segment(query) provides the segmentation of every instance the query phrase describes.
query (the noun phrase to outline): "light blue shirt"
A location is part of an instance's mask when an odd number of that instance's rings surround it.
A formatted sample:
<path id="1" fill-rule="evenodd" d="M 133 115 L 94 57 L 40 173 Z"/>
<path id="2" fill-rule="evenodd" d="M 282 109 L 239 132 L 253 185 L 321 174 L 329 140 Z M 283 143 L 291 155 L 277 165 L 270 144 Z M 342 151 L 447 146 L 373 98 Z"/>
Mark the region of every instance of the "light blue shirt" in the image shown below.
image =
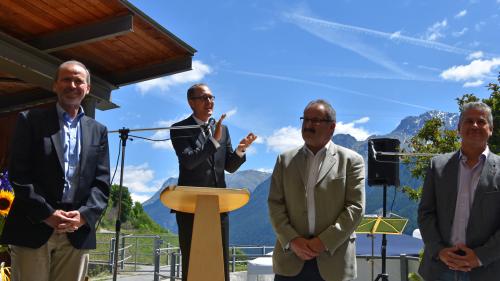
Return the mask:
<path id="1" fill-rule="evenodd" d="M 71 203 L 73 200 L 73 190 L 77 188 L 79 173 L 79 167 L 81 147 L 81 126 L 80 121 L 84 114 L 83 108 L 81 107 L 76 117 L 73 120 L 65 110 L 57 103 L 57 111 L 61 130 L 61 134 L 63 149 L 64 173 L 65 179 L 62 202 Z"/>

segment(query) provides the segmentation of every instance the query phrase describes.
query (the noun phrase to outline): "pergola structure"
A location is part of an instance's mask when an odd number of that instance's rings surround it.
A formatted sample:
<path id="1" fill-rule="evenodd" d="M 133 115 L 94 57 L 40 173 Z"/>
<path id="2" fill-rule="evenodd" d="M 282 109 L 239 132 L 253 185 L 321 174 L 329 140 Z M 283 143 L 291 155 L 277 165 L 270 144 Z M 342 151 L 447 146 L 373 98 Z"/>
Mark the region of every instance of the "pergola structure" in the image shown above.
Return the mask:
<path id="1" fill-rule="evenodd" d="M 67 60 L 73 59 L 83 62 L 91 71 L 92 85 L 90 95 L 84 100 L 84 107 L 87 115 L 94 117 L 96 108 L 102 110 L 114 109 L 118 106 L 112 102 L 112 92 L 121 86 L 176 73 L 191 70 L 193 54 L 197 51 L 150 18 L 126 0 L 22 0 L 1 0 L 0 5 L 0 170 L 4 166 L 8 150 L 8 145 L 15 121 L 17 112 L 35 107 L 44 106 L 55 103 L 57 97 L 52 91 L 52 79 L 59 64 Z"/>

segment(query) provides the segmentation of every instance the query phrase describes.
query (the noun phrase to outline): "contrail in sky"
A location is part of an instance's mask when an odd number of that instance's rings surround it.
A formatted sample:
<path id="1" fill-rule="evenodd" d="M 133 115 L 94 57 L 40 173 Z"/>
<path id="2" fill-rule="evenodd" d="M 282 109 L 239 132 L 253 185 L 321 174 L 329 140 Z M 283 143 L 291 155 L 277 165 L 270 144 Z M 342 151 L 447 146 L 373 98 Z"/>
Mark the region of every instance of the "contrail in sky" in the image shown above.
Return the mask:
<path id="1" fill-rule="evenodd" d="M 338 23 L 296 14 L 286 14 L 287 18 L 291 19 L 293 23 L 305 28 L 305 25 L 314 25 L 321 27 L 337 30 L 355 33 L 386 39 L 393 41 L 405 43 L 451 53 L 467 55 L 474 51 L 471 50 L 460 48 L 438 42 L 411 37 L 399 34 L 400 33 L 390 33 L 349 25 L 342 24 Z"/>
<path id="2" fill-rule="evenodd" d="M 270 74 L 251 72 L 247 71 L 233 70 L 226 70 L 226 71 L 238 74 L 251 76 L 279 80 L 304 84 L 325 88 L 337 91 L 349 93 L 354 95 L 361 96 L 374 99 L 406 106 L 427 110 L 433 110 L 434 108 L 419 105 L 405 102 L 393 99 L 390 99 L 377 96 L 356 91 L 338 87 L 323 83 L 317 82 L 301 79 L 290 77 Z"/>

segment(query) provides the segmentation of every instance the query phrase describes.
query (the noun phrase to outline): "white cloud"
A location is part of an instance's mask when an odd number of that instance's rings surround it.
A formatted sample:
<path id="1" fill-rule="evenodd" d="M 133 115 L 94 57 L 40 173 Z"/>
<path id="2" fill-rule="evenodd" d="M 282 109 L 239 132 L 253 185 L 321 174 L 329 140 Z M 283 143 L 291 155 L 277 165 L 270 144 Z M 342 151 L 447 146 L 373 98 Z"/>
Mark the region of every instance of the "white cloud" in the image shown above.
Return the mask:
<path id="1" fill-rule="evenodd" d="M 251 146 L 247 148 L 245 154 L 248 155 L 253 155 L 257 154 L 257 150 L 255 146 Z"/>
<path id="2" fill-rule="evenodd" d="M 335 134 L 348 134 L 352 136 L 357 140 L 360 141 L 364 140 L 372 134 L 365 129 L 361 127 L 356 127 L 356 124 L 361 124 L 365 123 L 369 121 L 369 117 L 364 117 L 359 119 L 348 123 L 345 123 L 341 121 L 337 122 L 335 132 Z"/>
<path id="3" fill-rule="evenodd" d="M 460 18 L 466 15 L 467 14 L 467 10 L 463 10 L 461 11 L 455 15 L 455 18 Z"/>
<path id="4" fill-rule="evenodd" d="M 484 81 L 482 80 L 477 80 L 475 81 L 467 82 L 463 84 L 464 89 L 465 88 L 472 87 L 476 87 L 480 86 L 484 84 Z"/>
<path id="5" fill-rule="evenodd" d="M 401 31 L 397 31 L 395 32 L 390 35 L 390 39 L 395 39 L 400 37 L 401 35 Z"/>
<path id="6" fill-rule="evenodd" d="M 496 68 L 500 65 L 500 58 L 494 58 L 490 60 L 482 60 L 480 59 L 472 61 L 469 65 L 464 65 L 454 66 L 442 72 L 440 75 L 443 79 L 447 80 L 460 81 L 464 81 L 474 79 L 479 79 L 487 76 Z"/>
<path id="7" fill-rule="evenodd" d="M 198 60 L 194 60 L 192 64 L 192 70 L 168 76 L 154 79 L 143 82 L 137 84 L 136 87 L 140 92 L 142 94 L 146 94 L 146 93 L 156 89 L 160 91 L 160 92 L 164 92 L 170 89 L 170 87 L 177 85 L 196 82 L 202 80 L 204 77 L 212 72 L 212 70 L 210 66 Z"/>
<path id="8" fill-rule="evenodd" d="M 304 144 L 301 133 L 301 130 L 302 129 L 290 126 L 287 126 L 274 131 L 272 135 L 266 138 L 266 141 L 268 149 L 280 153 L 294 148 Z"/>
<path id="9" fill-rule="evenodd" d="M 425 35 L 425 39 L 431 41 L 435 41 L 441 38 L 446 36 L 442 33 L 447 26 L 447 20 L 445 19 L 440 22 L 438 22 L 434 23 L 431 27 L 428 28 Z"/>
<path id="10" fill-rule="evenodd" d="M 475 25 L 474 27 L 476 31 L 479 31 L 477 32 L 481 31 L 483 26 L 487 24 L 486 23 L 485 21 L 482 21 L 476 24 Z"/>
<path id="11" fill-rule="evenodd" d="M 361 124 L 366 123 L 371 119 L 368 117 L 363 117 L 357 120 L 354 120 L 353 123 L 357 124 Z"/>
<path id="12" fill-rule="evenodd" d="M 151 142 L 153 148 L 159 149 L 172 150 L 174 149 L 170 140 L 166 140 L 168 141 L 157 141 Z M 184 119 L 188 117 L 190 115 L 186 114 L 185 115 L 175 120 L 161 120 L 155 123 L 158 128 L 170 127 L 172 124 Z M 169 130 L 158 130 L 152 136 L 148 137 L 155 140 L 161 140 L 170 138 L 170 134 Z"/>
<path id="13" fill-rule="evenodd" d="M 477 51 L 472 53 L 467 56 L 467 60 L 473 60 L 482 58 L 484 55 L 482 51 Z"/>
<path id="14" fill-rule="evenodd" d="M 233 108 L 235 109 L 231 109 L 230 111 L 226 112 L 226 118 L 230 117 L 236 114 L 237 112 L 237 108 Z"/>
<path id="15" fill-rule="evenodd" d="M 457 31 L 452 33 L 453 36 L 456 37 L 460 37 L 464 35 L 468 30 L 467 26 L 466 28 L 465 26 L 461 31 Z"/>
<path id="16" fill-rule="evenodd" d="M 126 165 L 124 171 L 123 185 L 129 188 L 130 193 L 152 193 L 157 191 L 161 186 L 162 180 L 155 180 L 154 170 L 149 167 L 148 163 L 144 163 L 140 165 Z M 119 184 L 119 176 L 115 178 L 113 184 Z M 117 170 L 117 175 L 120 175 L 120 167 Z"/>
<path id="17" fill-rule="evenodd" d="M 271 173 L 273 172 L 273 168 L 257 168 L 259 169 L 255 169 L 258 171 L 267 173 Z"/>
<path id="18" fill-rule="evenodd" d="M 135 202 L 139 202 L 142 203 L 146 201 L 151 198 L 151 195 L 147 195 L 134 193 L 131 193 L 132 200 Z"/>

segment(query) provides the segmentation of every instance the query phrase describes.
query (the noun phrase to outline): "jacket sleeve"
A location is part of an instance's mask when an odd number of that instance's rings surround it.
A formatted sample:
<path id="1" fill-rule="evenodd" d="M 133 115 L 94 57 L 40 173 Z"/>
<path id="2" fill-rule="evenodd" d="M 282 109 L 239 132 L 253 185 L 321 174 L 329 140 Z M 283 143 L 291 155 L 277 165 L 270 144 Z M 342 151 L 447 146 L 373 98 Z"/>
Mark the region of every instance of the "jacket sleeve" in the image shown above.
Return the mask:
<path id="1" fill-rule="evenodd" d="M 424 181 L 422 195 L 418 209 L 418 223 L 425 246 L 425 248 L 433 258 L 437 258 L 440 250 L 446 247 L 446 245 L 443 240 L 439 231 L 438 226 L 436 194 L 436 189 L 434 176 L 435 172 L 434 164 L 435 160 L 432 159 Z"/>
<path id="2" fill-rule="evenodd" d="M 226 139 L 226 153 L 225 170 L 230 173 L 234 173 L 246 160 L 246 155 L 243 155 L 243 157 L 241 157 L 233 150 L 229 133 L 229 131 L 225 125 Z"/>
<path id="3" fill-rule="evenodd" d="M 344 208 L 337 218 L 333 225 L 331 225 L 318 235 L 321 241 L 324 243 L 330 254 L 334 253 L 338 247 L 345 243 L 354 232 L 356 228 L 359 224 L 363 216 L 365 207 L 365 183 L 364 178 L 365 174 L 363 158 L 356 154 L 348 160 L 348 167 L 346 167 L 346 187 L 344 204 Z"/>
<path id="4" fill-rule="evenodd" d="M 32 158 L 34 154 L 34 146 L 36 142 L 34 134 L 33 124 L 31 124 L 30 119 L 29 112 L 23 112 L 19 114 L 12 142 L 9 169 L 9 176 L 15 195 L 15 200 L 16 204 L 21 204 L 26 212 L 27 217 L 34 223 L 38 223 L 49 217 L 55 210 L 42 196 L 35 191 L 35 183 L 33 179 L 34 171 L 35 167 Z"/>
<path id="5" fill-rule="evenodd" d="M 100 131 L 99 140 L 99 151 L 97 154 L 95 175 L 90 188 L 90 194 L 85 204 L 79 208 L 79 212 L 85 219 L 90 227 L 94 228 L 107 206 L 110 192 L 110 180 L 109 153 L 107 129 L 103 126 Z"/>
<path id="6" fill-rule="evenodd" d="M 271 224 L 281 245 L 285 248 L 290 242 L 293 239 L 300 236 L 299 234 L 292 225 L 290 221 L 286 203 L 283 180 L 283 164 L 281 161 L 281 156 L 278 156 L 271 178 L 270 189 L 268 199 L 268 205 Z"/>

